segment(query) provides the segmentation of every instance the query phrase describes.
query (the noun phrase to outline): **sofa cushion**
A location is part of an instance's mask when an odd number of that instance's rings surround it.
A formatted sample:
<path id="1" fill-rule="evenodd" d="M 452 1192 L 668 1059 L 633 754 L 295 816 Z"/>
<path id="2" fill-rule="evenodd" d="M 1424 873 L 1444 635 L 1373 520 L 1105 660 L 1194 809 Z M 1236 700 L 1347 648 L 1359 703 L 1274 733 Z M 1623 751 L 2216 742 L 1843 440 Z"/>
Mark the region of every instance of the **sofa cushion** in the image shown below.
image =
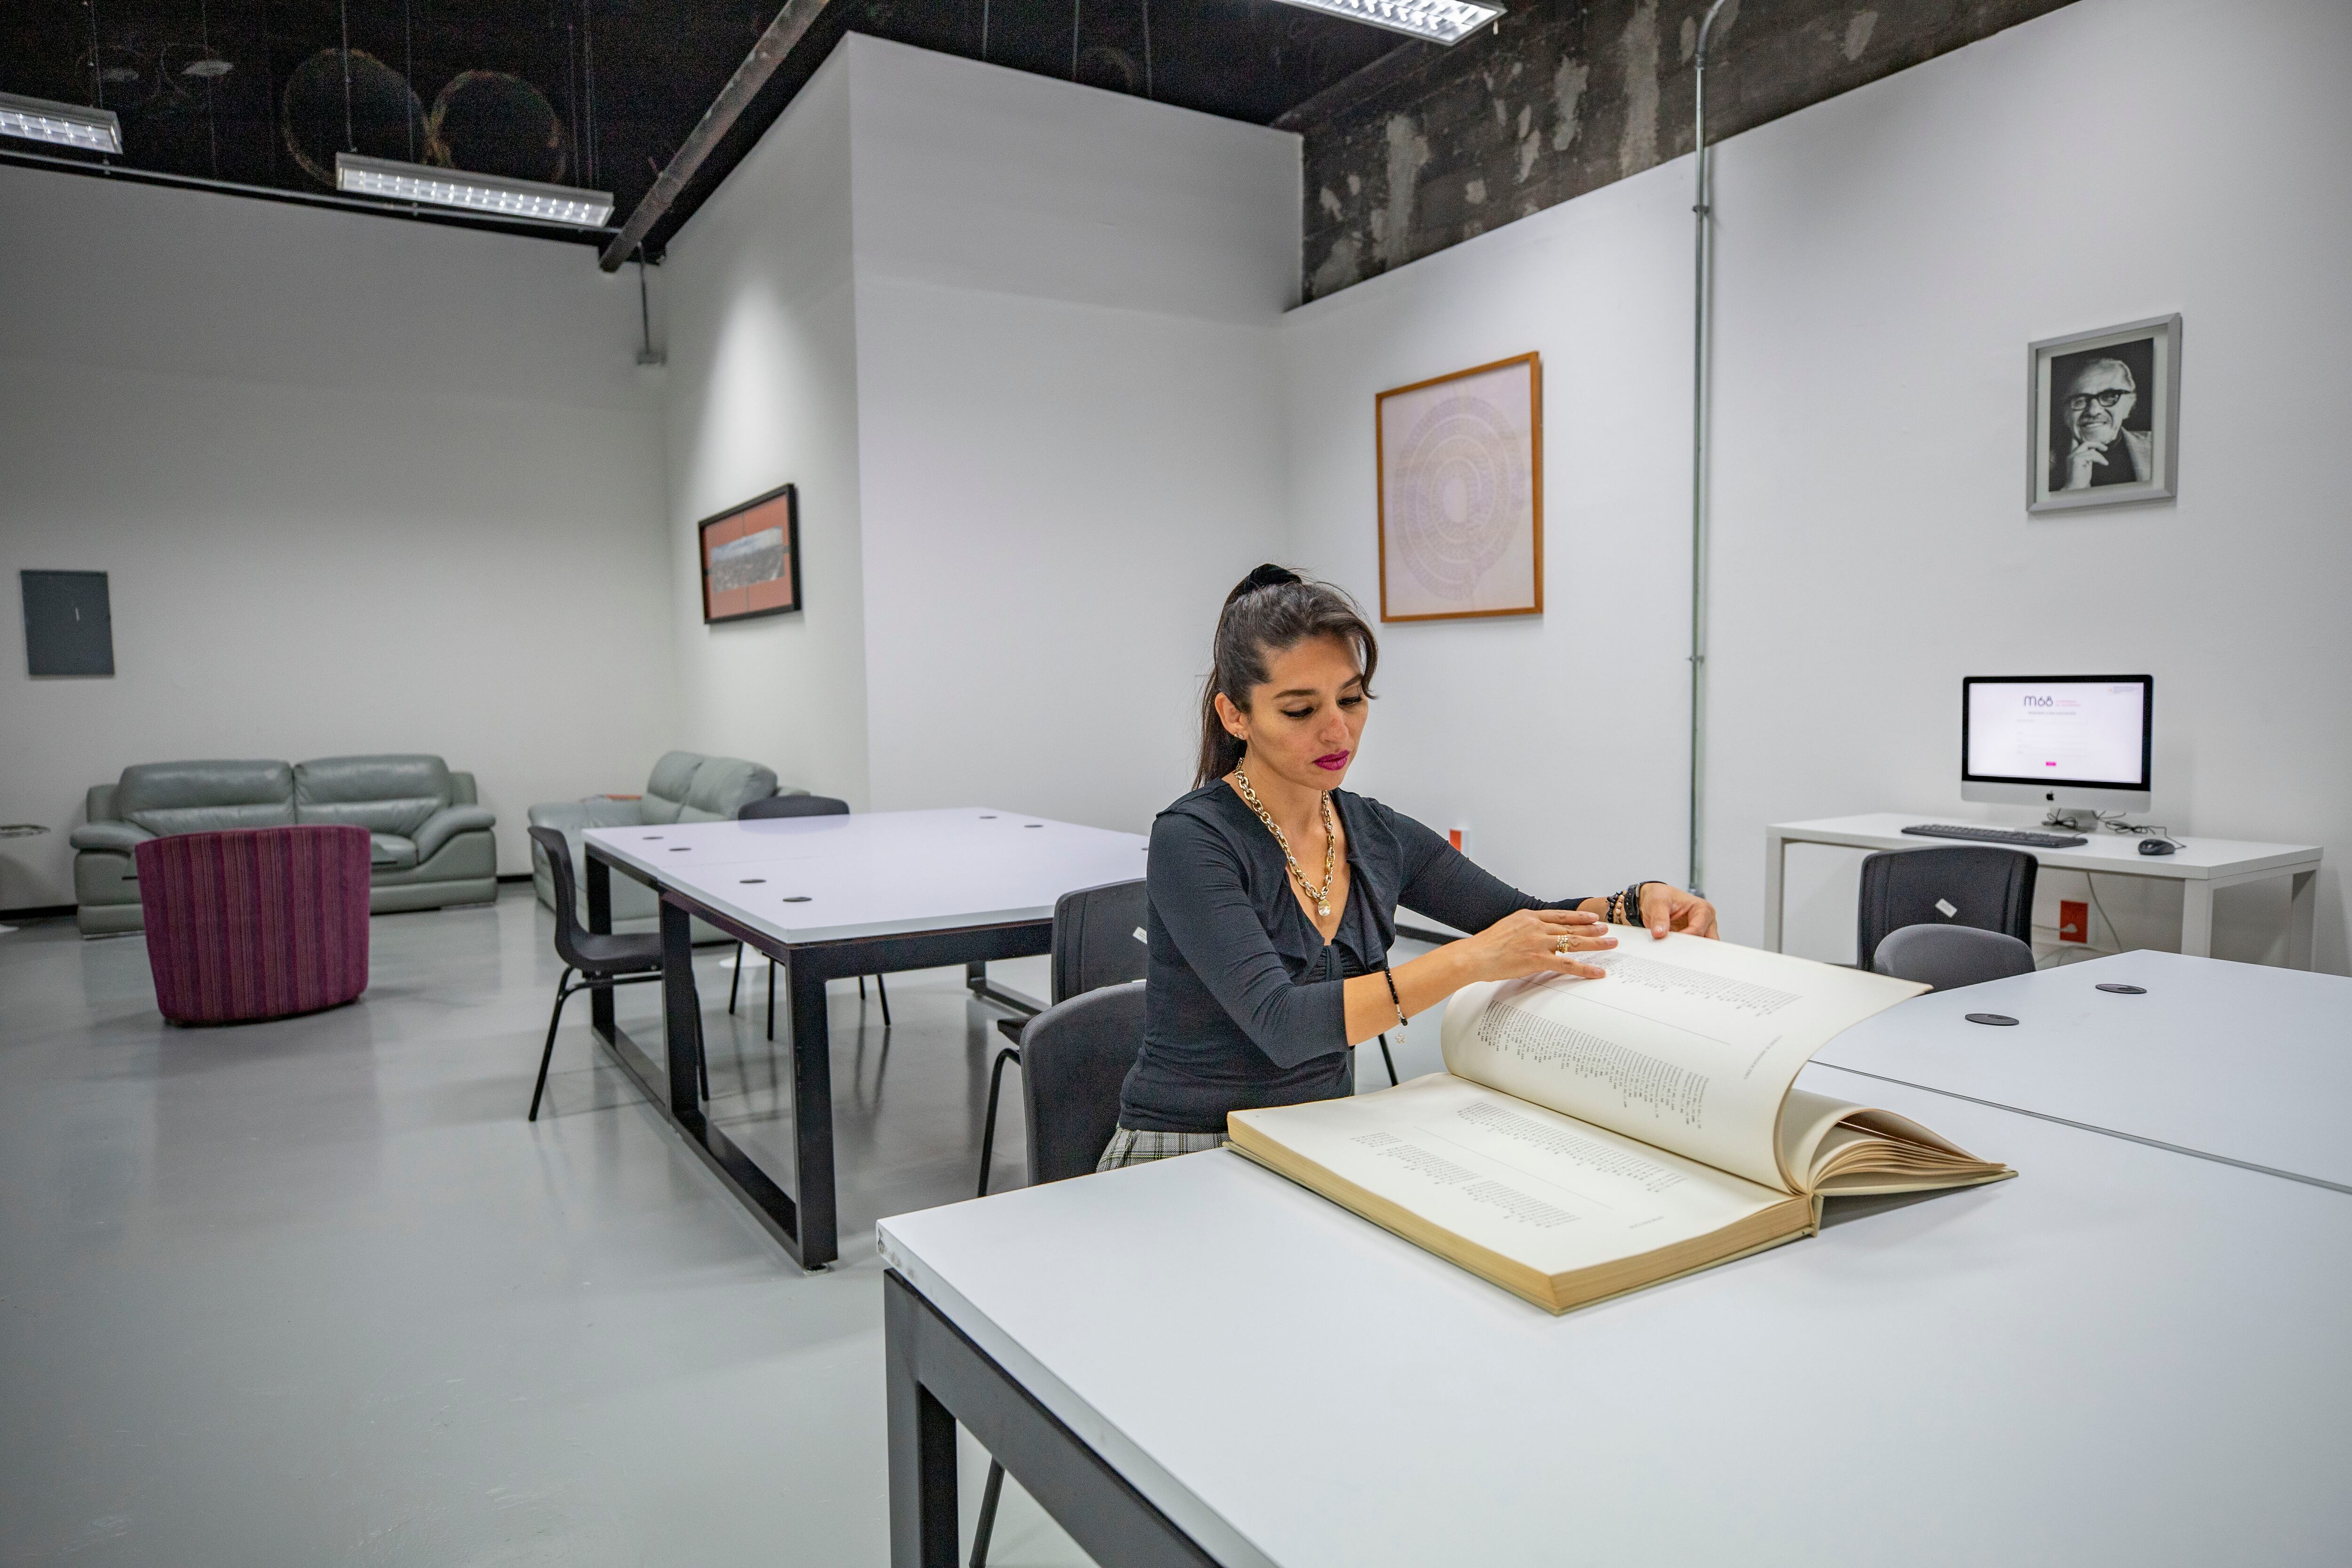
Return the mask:
<path id="1" fill-rule="evenodd" d="M 115 791 L 115 812 L 121 818 L 159 836 L 204 831 L 292 826 L 295 822 L 293 770 L 284 761 L 193 761 L 131 765 L 124 770 Z"/>
<path id="2" fill-rule="evenodd" d="M 397 870 L 412 868 L 417 865 L 419 858 L 418 846 L 415 840 L 404 836 L 381 833 L 371 833 L 370 865 L 376 869 Z"/>
<path id="3" fill-rule="evenodd" d="M 410 837 L 435 814 L 451 803 L 451 781 L 446 764 L 438 755 L 393 754 L 321 759 L 299 763 L 293 771 L 296 817 L 302 823 L 341 823 L 362 826 L 373 834 Z"/>
<path id="4" fill-rule="evenodd" d="M 771 796 L 776 792 L 776 776 L 772 769 L 744 760 L 715 756 L 707 758 L 697 771 L 690 788 L 681 806 L 678 821 L 731 820 L 744 803 Z"/>
<path id="5" fill-rule="evenodd" d="M 701 753 L 675 750 L 663 755 L 653 766 L 641 804 L 641 821 L 646 825 L 670 824 L 679 820 L 679 811 L 692 789 L 698 770 L 708 759 Z"/>

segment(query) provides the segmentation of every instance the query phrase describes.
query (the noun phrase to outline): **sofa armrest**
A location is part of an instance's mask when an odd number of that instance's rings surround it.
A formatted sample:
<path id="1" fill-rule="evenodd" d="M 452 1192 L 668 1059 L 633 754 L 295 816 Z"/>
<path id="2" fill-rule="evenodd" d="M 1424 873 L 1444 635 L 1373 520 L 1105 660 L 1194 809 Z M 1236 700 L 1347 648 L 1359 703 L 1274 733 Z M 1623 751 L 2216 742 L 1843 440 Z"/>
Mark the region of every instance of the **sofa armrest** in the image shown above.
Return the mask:
<path id="1" fill-rule="evenodd" d="M 550 826 L 567 833 L 593 827 L 640 826 L 644 821 L 638 800 L 595 799 L 549 803 L 531 805 L 526 814 L 529 826 Z"/>
<path id="2" fill-rule="evenodd" d="M 455 805 L 475 806 L 480 803 L 476 777 L 470 772 L 452 770 L 449 774 L 451 784 L 451 804 Z"/>
<path id="3" fill-rule="evenodd" d="M 413 836 L 419 862 L 428 859 L 454 837 L 462 832 L 492 829 L 495 826 L 495 815 L 488 809 L 478 805 L 451 805 L 436 811 L 421 825 Z"/>
<path id="4" fill-rule="evenodd" d="M 91 823 L 119 820 L 119 815 L 116 807 L 117 784 L 110 783 L 90 786 L 86 795 L 86 819 Z"/>
<path id="5" fill-rule="evenodd" d="M 76 850 L 111 850 L 128 853 L 139 843 L 153 838 L 157 836 L 131 823 L 121 821 L 94 821 L 71 830 L 70 844 Z"/>

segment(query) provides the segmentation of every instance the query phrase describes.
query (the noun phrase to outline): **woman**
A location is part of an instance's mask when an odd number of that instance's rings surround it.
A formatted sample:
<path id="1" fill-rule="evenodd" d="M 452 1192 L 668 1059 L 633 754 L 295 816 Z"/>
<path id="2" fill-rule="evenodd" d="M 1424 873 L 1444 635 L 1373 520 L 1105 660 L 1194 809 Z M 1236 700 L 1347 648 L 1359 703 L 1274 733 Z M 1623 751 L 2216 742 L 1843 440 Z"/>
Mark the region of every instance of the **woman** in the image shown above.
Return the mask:
<path id="1" fill-rule="evenodd" d="M 1546 904 L 1487 875 L 1421 823 L 1339 786 L 1360 747 L 1378 653 L 1372 631 L 1343 592 L 1269 564 L 1254 571 L 1228 597 L 1215 634 L 1196 785 L 1154 820 L 1148 867 L 1150 949 L 1144 1048 L 1123 1085 L 1118 1127 L 1098 1165 L 1105 1170 L 1222 1144 L 1228 1111 L 1344 1096 L 1353 1091 L 1351 1048 L 1474 983 L 1547 973 L 1596 978 L 1605 973 L 1574 956 L 1616 946 L 1609 921 L 1715 936 L 1715 910 L 1703 899 L 1654 881 L 1613 895 Z M 1392 966 L 1393 913 L 1399 903 L 1475 935 Z"/>

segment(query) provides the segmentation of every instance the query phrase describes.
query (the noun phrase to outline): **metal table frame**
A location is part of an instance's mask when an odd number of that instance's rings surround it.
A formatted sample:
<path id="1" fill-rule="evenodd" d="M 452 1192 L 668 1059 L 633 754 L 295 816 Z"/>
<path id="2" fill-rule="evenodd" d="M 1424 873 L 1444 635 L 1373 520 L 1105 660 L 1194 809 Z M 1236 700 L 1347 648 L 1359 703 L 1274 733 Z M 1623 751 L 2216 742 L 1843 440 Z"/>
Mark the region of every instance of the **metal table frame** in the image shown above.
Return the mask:
<path id="1" fill-rule="evenodd" d="M 803 1268 L 819 1269 L 839 1258 L 825 983 L 835 978 L 965 964 L 968 988 L 977 998 L 1024 1016 L 1040 1011 L 1040 1003 L 988 982 L 986 962 L 1045 954 L 1051 947 L 1052 919 L 797 944 L 763 933 L 606 855 L 593 843 L 587 846 L 585 877 L 590 931 L 611 931 L 611 872 L 615 868 L 653 889 L 660 901 L 666 1066 L 656 1061 L 618 1026 L 610 989 L 592 993 L 592 1026 L 597 1037 L 708 1167 Z M 692 967 L 691 921 L 697 918 L 785 967 L 793 1088 L 793 1193 L 787 1193 L 708 1116 L 698 1092 L 703 1047 L 700 1002 Z"/>
<path id="2" fill-rule="evenodd" d="M 1214 1568 L 1215 1560 L 895 1270 L 887 1270 L 884 1286 L 891 1568 L 957 1568 L 960 1547 L 956 1426 L 962 1425 L 1097 1562 L 1129 1568 Z"/>

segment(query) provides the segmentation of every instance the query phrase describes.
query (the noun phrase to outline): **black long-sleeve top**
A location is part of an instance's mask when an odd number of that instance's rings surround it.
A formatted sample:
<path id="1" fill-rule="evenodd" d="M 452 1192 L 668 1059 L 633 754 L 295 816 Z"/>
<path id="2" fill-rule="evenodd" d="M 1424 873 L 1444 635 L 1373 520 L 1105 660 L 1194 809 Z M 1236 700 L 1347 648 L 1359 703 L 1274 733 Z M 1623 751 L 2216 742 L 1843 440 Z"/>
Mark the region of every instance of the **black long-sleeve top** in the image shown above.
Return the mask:
<path id="1" fill-rule="evenodd" d="M 1344 832 L 1351 885 L 1336 937 L 1327 944 L 1296 898 L 1282 851 L 1266 827 L 1223 781 L 1181 796 L 1154 820 L 1148 860 L 1148 945 L 1145 1047 L 1123 1083 L 1119 1125 L 1139 1131 L 1223 1132 L 1228 1111 L 1339 1097 L 1353 1091 L 1352 1059 L 1345 1035 L 1343 980 L 1382 968 L 1394 938 L 1393 912 L 1400 903 L 1458 929 L 1477 932 L 1518 909 L 1573 909 L 1580 899 L 1548 902 L 1528 897 L 1481 869 L 1425 826 L 1368 797 L 1336 790 L 1332 795 Z"/>

